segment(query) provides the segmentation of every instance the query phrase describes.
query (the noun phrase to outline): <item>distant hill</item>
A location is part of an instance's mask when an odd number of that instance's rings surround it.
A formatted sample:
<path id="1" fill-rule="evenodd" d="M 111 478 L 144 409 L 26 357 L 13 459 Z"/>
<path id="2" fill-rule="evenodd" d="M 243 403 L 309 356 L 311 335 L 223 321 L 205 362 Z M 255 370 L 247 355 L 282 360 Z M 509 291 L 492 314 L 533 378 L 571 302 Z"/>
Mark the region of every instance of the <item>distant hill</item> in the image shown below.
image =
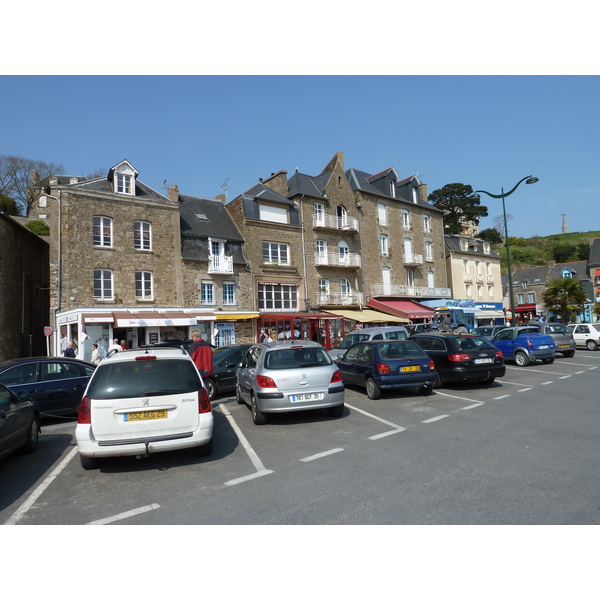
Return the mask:
<path id="1" fill-rule="evenodd" d="M 600 238 L 600 231 L 591 231 L 587 232 L 577 232 L 561 234 L 556 234 L 544 237 L 536 236 L 529 238 L 509 237 L 512 267 L 523 266 L 538 266 L 545 265 L 552 261 L 559 263 L 572 262 L 589 259 L 590 244 L 594 238 Z M 501 265 L 502 272 L 506 272 L 506 250 L 504 244 L 496 244 L 493 249 L 502 257 Z"/>

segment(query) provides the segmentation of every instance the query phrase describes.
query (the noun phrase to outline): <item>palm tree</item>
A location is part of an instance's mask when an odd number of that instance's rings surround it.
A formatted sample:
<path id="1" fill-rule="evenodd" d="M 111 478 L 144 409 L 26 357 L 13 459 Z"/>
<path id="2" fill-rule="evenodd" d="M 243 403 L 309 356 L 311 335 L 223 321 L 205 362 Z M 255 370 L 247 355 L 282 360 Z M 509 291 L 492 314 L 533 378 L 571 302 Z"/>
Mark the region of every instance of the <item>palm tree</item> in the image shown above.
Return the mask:
<path id="1" fill-rule="evenodd" d="M 545 291 L 542 296 L 547 309 L 552 311 L 555 315 L 560 315 L 562 323 L 566 324 L 569 323 L 574 312 L 578 310 L 583 310 L 584 305 L 587 301 L 587 296 L 578 280 L 569 277 L 551 280 L 548 284 Z"/>

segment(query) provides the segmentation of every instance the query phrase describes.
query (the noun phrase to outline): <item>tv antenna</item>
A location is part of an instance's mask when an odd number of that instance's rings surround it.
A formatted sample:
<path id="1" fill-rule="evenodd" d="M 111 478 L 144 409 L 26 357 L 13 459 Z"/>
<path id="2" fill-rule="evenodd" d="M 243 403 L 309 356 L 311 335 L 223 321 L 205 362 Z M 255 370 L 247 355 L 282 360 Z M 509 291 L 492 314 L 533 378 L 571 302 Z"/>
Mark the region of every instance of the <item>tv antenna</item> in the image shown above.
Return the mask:
<path id="1" fill-rule="evenodd" d="M 227 199 L 228 185 L 229 178 L 227 178 L 224 183 L 220 186 L 223 191 L 224 191 L 225 199 L 226 201 Z"/>

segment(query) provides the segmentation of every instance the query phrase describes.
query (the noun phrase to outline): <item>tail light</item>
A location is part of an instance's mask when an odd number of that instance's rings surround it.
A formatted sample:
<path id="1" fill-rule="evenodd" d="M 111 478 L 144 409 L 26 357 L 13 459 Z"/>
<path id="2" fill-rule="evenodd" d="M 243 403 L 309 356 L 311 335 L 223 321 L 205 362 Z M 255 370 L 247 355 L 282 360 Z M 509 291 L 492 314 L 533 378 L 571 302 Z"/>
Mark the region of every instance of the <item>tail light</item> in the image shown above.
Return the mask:
<path id="1" fill-rule="evenodd" d="M 448 354 L 448 359 L 453 362 L 459 362 L 466 361 L 470 360 L 470 356 L 467 354 L 450 354 L 449 356 Z"/>
<path id="2" fill-rule="evenodd" d="M 534 348 L 534 346 L 530 338 L 527 339 L 527 344 L 530 349 L 533 350 Z"/>
<path id="3" fill-rule="evenodd" d="M 211 412 L 211 405 L 209 396 L 207 391 L 204 387 L 199 390 L 198 394 L 198 398 L 199 414 Z"/>
<path id="4" fill-rule="evenodd" d="M 261 375 L 257 375 L 256 378 L 257 383 L 259 387 L 264 388 L 276 388 L 277 386 L 274 380 L 270 377 L 265 376 Z"/>
<path id="5" fill-rule="evenodd" d="M 435 370 L 435 365 L 433 360 L 430 360 L 429 363 L 429 370 Z"/>
<path id="6" fill-rule="evenodd" d="M 503 356 L 503 355 L 501 351 L 499 350 L 497 350 L 495 354 L 496 359 L 497 358 L 501 358 L 502 360 Z"/>
<path id="7" fill-rule="evenodd" d="M 342 374 L 340 370 L 338 368 L 332 375 L 330 383 L 334 383 L 342 381 Z"/>
<path id="8" fill-rule="evenodd" d="M 91 424 L 91 416 L 90 401 L 88 397 L 84 396 L 80 404 L 78 412 L 78 424 Z"/>
<path id="9" fill-rule="evenodd" d="M 390 373 L 390 369 L 388 365 L 385 363 L 378 363 L 377 362 L 376 367 L 379 373 Z"/>

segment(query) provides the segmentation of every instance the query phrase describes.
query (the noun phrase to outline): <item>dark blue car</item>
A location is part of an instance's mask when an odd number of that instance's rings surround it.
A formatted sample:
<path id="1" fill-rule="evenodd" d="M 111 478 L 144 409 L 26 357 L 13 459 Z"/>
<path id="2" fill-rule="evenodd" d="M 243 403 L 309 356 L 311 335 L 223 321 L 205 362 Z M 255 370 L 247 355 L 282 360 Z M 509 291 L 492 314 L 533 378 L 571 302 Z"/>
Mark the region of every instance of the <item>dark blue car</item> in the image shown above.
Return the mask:
<path id="1" fill-rule="evenodd" d="M 20 392 L 18 395 L 0 383 L 0 459 L 19 449 L 23 453 L 31 453 L 37 448 L 40 429 L 40 416 L 36 403 L 30 400 L 29 395 L 25 392 Z"/>
<path id="2" fill-rule="evenodd" d="M 418 388 L 420 393 L 424 395 L 431 394 L 436 380 L 436 373 L 433 361 L 429 357 L 417 344 L 408 340 L 374 340 L 355 344 L 345 352 L 343 356 L 336 361 L 341 372 L 344 384 L 353 384 L 366 388 L 367 396 L 371 399 L 380 398 L 382 390 L 386 390 L 410 388 Z"/>

